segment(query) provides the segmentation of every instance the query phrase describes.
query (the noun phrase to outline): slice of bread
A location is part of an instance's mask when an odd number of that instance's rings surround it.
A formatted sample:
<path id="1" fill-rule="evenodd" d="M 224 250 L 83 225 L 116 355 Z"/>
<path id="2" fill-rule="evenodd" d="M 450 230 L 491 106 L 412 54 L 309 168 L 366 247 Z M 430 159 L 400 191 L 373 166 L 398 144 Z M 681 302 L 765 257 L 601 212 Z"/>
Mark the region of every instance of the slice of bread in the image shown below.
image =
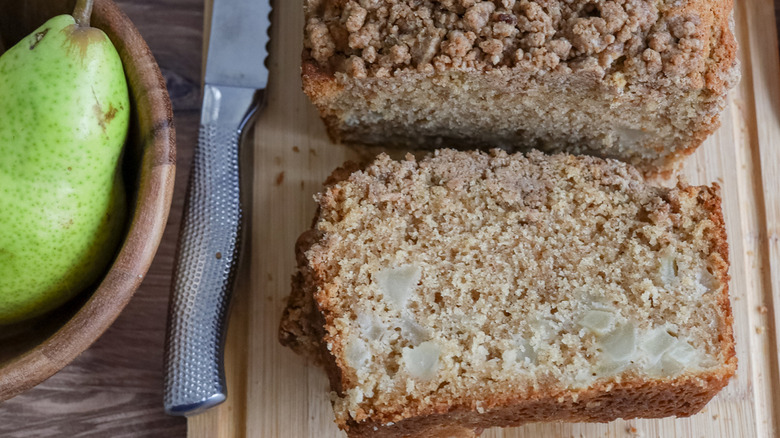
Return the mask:
<path id="1" fill-rule="evenodd" d="M 394 161 L 383 154 L 363 170 L 350 166 L 337 170 L 317 197 L 319 208 L 313 228 L 302 235 L 296 247 L 299 267 L 279 334 L 282 343 L 319 360 L 328 372 L 335 398 L 336 422 L 352 436 L 471 436 L 484 428 L 553 420 L 606 422 L 618 418 L 686 416 L 696 413 L 726 384 L 737 368 L 728 291 L 728 249 L 717 186 L 661 188 L 648 185 L 634 168 L 618 161 L 534 152 L 510 155 L 497 149 L 488 153 L 441 150 L 423 160 Z"/>

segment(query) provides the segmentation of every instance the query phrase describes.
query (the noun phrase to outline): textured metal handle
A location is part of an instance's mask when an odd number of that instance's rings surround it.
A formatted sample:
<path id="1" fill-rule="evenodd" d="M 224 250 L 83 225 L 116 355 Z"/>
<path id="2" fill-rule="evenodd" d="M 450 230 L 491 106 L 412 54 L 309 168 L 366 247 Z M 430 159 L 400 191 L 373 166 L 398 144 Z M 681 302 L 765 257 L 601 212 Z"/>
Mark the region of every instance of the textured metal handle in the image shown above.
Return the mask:
<path id="1" fill-rule="evenodd" d="M 188 187 L 179 239 L 169 312 L 165 365 L 164 407 L 170 415 L 189 415 L 198 413 L 224 401 L 226 397 L 223 356 L 228 310 L 241 247 L 242 209 L 240 191 L 239 156 L 239 142 L 243 125 L 252 112 L 246 98 L 251 98 L 254 90 L 207 87 L 205 91 L 202 122 Z"/>

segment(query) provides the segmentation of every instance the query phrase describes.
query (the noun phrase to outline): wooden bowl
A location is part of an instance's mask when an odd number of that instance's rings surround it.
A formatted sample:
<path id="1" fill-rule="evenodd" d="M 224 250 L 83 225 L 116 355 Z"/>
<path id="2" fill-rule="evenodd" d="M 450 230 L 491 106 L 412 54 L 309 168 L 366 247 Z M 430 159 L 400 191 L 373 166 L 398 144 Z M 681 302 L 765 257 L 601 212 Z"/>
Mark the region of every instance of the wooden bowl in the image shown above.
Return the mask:
<path id="1" fill-rule="evenodd" d="M 36 385 L 56 373 L 92 344 L 112 324 L 139 286 L 148 270 L 162 237 L 171 204 L 175 171 L 175 135 L 171 105 L 163 77 L 148 47 L 130 20 L 109 0 L 96 0 L 91 24 L 101 29 L 108 35 L 117 49 L 123 62 L 129 86 L 132 110 L 130 132 L 124 154 L 123 168 L 128 194 L 128 222 L 123 242 L 110 269 L 96 286 L 86 291 L 63 307 L 39 319 L 12 327 L 0 327 L 0 401 L 10 398 Z M 0 38 L 10 47 L 53 16 L 72 12 L 76 0 L 0 0 Z"/>

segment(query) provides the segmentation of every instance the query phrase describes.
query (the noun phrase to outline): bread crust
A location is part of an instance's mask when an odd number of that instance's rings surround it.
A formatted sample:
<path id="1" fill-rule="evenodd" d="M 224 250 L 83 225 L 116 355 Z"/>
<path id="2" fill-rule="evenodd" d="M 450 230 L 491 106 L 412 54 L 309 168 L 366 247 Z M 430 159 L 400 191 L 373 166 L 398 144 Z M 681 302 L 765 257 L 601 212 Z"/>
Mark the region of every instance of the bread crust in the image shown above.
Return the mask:
<path id="1" fill-rule="evenodd" d="M 341 143 L 343 139 L 341 134 L 343 129 L 340 125 L 338 118 L 335 114 L 331 114 L 326 103 L 340 93 L 344 89 L 343 85 L 339 84 L 332 71 L 328 71 L 316 64 L 311 57 L 310 49 L 304 49 L 302 56 L 302 88 L 319 110 L 327 132 L 331 140 L 336 143 Z"/>
<path id="2" fill-rule="evenodd" d="M 713 226 L 708 232 L 713 273 L 724 286 L 717 300 L 724 323 L 719 326 L 719 337 L 723 352 L 723 365 L 710 372 L 649 381 L 632 375 L 619 382 L 598 383 L 582 390 L 566 390 L 555 393 L 547 391 L 533 391 L 521 394 L 510 389 L 500 397 L 482 398 L 466 398 L 447 402 L 440 401 L 428 409 L 409 415 L 404 406 L 398 406 L 395 412 L 367 415 L 364 421 L 357 422 L 352 418 L 337 419 L 339 426 L 347 431 L 350 437 L 414 437 L 445 436 L 475 436 L 484 428 L 513 426 L 542 421 L 573 421 L 606 422 L 621 418 L 658 418 L 670 416 L 685 417 L 697 413 L 725 386 L 736 371 L 737 361 L 733 331 L 733 316 L 728 296 L 729 266 L 728 247 L 718 186 L 692 186 L 682 183 L 676 187 L 705 209 Z M 298 271 L 293 280 L 291 295 L 280 326 L 280 343 L 314 359 L 325 368 L 333 391 L 341 395 L 343 389 L 354 384 L 354 378 L 338 357 L 343 347 L 334 339 L 328 347 L 326 328 L 333 323 L 333 316 L 326 309 L 330 308 L 328 289 L 335 286 L 327 282 L 329 267 L 318 263 L 318 252 L 325 251 L 327 236 L 313 228 L 301 235 L 296 246 Z M 334 172 L 326 185 L 333 185 L 348 178 L 358 165 L 350 164 Z M 679 196 L 669 200 L 674 209 L 680 207 Z"/>

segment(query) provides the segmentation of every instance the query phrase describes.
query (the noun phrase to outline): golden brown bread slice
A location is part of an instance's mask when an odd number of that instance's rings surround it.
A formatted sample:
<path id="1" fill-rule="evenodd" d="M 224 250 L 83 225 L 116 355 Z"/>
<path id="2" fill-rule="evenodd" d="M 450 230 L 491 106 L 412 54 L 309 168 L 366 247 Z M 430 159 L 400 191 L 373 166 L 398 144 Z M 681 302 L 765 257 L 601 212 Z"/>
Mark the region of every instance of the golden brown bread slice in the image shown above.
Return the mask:
<path id="1" fill-rule="evenodd" d="M 392 145 L 408 148 L 430 148 L 453 143 L 468 147 L 535 148 L 616 158 L 635 164 L 646 173 L 668 173 L 686 156 L 694 151 L 719 125 L 719 114 L 725 106 L 727 93 L 739 80 L 736 44 L 732 29 L 732 0 L 357 0 L 305 0 L 306 21 L 303 60 L 303 88 L 321 112 L 332 138 L 346 143 Z"/>
<path id="2" fill-rule="evenodd" d="M 661 188 L 648 185 L 634 168 L 618 161 L 567 155 L 487 153 L 441 150 L 422 160 L 393 161 L 383 154 L 362 171 L 351 165 L 335 172 L 318 198 L 319 209 L 312 229 L 301 236 L 296 249 L 299 267 L 280 329 L 280 342 L 323 363 L 335 394 L 336 422 L 352 436 L 472 436 L 484 428 L 553 420 L 606 422 L 618 418 L 686 416 L 696 413 L 727 383 L 737 367 L 728 294 L 728 251 L 717 186 Z"/>

